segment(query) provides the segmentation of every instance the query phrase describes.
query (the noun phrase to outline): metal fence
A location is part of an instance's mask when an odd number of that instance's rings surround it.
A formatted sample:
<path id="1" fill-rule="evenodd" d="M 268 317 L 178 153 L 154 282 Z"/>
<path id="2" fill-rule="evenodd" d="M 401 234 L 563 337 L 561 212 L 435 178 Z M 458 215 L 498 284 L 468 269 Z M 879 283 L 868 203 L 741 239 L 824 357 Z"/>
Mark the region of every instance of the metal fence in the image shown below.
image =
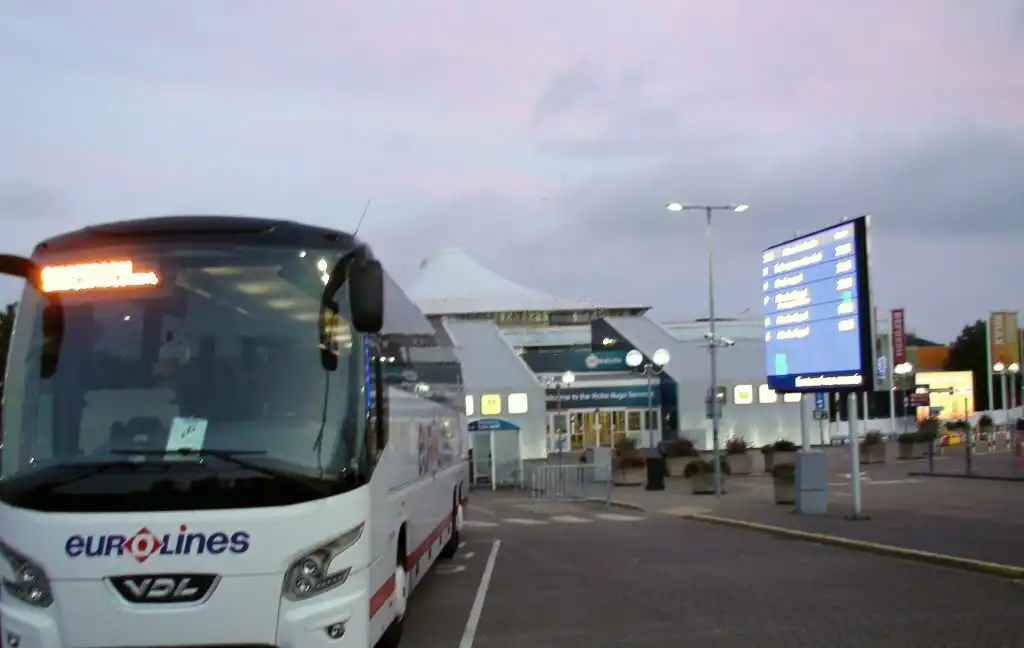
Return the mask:
<path id="1" fill-rule="evenodd" d="M 593 501 L 608 504 L 613 483 L 610 464 L 566 463 L 535 465 L 530 474 L 530 487 L 531 499 L 534 505 L 553 502 Z"/>

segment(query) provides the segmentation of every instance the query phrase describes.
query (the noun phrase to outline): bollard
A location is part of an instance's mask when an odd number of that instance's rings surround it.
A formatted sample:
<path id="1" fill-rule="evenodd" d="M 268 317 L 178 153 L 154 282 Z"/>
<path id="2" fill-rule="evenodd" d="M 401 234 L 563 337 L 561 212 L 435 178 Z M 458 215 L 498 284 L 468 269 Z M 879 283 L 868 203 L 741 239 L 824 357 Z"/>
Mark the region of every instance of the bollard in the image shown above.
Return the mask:
<path id="1" fill-rule="evenodd" d="M 969 476 L 972 474 L 973 442 L 972 428 L 968 424 L 965 434 L 966 451 L 965 458 L 965 474 Z"/>

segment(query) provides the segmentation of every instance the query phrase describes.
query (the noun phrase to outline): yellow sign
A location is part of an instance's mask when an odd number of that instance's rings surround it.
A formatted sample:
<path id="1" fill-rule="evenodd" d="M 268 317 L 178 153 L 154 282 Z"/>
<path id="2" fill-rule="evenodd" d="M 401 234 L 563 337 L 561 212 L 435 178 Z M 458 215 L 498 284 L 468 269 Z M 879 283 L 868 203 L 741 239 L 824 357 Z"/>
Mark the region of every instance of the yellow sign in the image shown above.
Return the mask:
<path id="1" fill-rule="evenodd" d="M 940 372 L 920 372 L 916 374 L 916 385 L 927 385 L 929 389 L 929 406 L 935 408 L 941 408 L 937 416 L 939 420 L 965 420 L 974 412 L 973 371 L 944 371 Z M 917 419 L 925 419 L 929 416 L 928 408 L 918 408 Z"/>
<path id="2" fill-rule="evenodd" d="M 480 398 L 480 412 L 481 416 L 493 416 L 501 414 L 502 407 L 500 394 L 483 394 Z"/>
<path id="3" fill-rule="evenodd" d="M 992 363 L 1001 362 L 1005 364 L 1020 363 L 1020 336 L 1017 312 L 1002 311 L 990 313 L 988 333 Z"/>
<path id="4" fill-rule="evenodd" d="M 43 292 L 60 292 L 155 286 L 159 284 L 159 279 L 155 272 L 135 272 L 132 261 L 113 261 L 60 266 L 50 266 L 42 268 L 41 275 Z"/>

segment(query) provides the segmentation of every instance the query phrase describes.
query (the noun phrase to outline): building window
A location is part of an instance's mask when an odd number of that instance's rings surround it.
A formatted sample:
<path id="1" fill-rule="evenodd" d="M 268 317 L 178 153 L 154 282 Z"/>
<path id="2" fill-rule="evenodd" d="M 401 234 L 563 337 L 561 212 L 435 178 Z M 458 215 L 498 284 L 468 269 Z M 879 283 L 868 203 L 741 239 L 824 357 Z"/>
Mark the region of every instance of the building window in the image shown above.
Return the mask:
<path id="1" fill-rule="evenodd" d="M 768 387 L 766 384 L 760 384 L 758 390 L 758 401 L 762 404 L 770 404 L 778 402 L 778 396 L 776 392 Z"/>
<path id="2" fill-rule="evenodd" d="M 500 394 L 483 394 L 480 398 L 480 412 L 481 416 L 493 416 L 501 414 L 502 408 Z"/>
<path id="3" fill-rule="evenodd" d="M 784 393 L 783 396 L 783 401 L 787 403 L 799 403 L 802 397 L 802 393 Z"/>
<path id="4" fill-rule="evenodd" d="M 753 403 L 753 385 L 736 385 L 734 388 L 734 404 L 740 405 L 744 405 Z"/>
<path id="5" fill-rule="evenodd" d="M 629 411 L 627 414 L 627 420 L 628 430 L 631 432 L 636 432 L 641 431 L 642 425 L 641 412 L 637 411 Z"/>
<path id="6" fill-rule="evenodd" d="M 528 410 L 528 395 L 525 393 L 509 393 L 507 402 L 509 414 L 525 414 Z"/>
<path id="7" fill-rule="evenodd" d="M 467 416 L 474 416 L 474 397 L 471 395 L 465 395 L 465 410 Z"/>

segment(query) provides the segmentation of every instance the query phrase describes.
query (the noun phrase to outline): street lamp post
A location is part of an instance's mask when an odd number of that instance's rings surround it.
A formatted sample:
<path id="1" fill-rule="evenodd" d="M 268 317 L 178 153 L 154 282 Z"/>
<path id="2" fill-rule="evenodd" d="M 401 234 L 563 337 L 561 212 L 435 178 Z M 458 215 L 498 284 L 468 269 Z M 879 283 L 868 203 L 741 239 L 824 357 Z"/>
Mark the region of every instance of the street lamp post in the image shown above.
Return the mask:
<path id="1" fill-rule="evenodd" d="M 556 448 L 556 453 L 559 464 L 563 463 L 564 439 L 562 435 L 567 434 L 567 430 L 563 431 L 559 426 L 559 422 L 568 429 L 568 423 L 566 413 L 562 407 L 562 389 L 571 386 L 575 380 L 575 374 L 571 371 L 567 371 L 558 379 L 552 379 L 547 384 L 547 388 L 554 388 L 556 392 L 556 412 L 554 429 Z"/>
<path id="2" fill-rule="evenodd" d="M 698 205 L 679 202 L 671 202 L 665 206 L 671 212 L 680 212 L 692 210 L 705 211 L 706 225 L 705 229 L 708 272 L 709 344 L 711 393 L 713 398 L 717 399 L 717 340 L 715 314 L 715 299 L 713 273 L 713 239 L 712 216 L 714 211 L 724 211 L 743 212 L 749 209 L 749 205 L 743 204 L 715 205 Z M 721 493 L 721 472 L 719 462 L 719 412 L 717 400 L 712 401 L 712 444 L 714 468 L 715 493 L 718 497 Z"/>
<path id="3" fill-rule="evenodd" d="M 910 395 L 910 390 L 906 382 L 914 370 L 913 364 L 907 362 L 896 365 L 893 369 L 893 373 L 899 377 L 899 383 L 900 387 L 903 391 L 904 397 L 904 433 L 908 432 L 908 410 Z"/>
<path id="4" fill-rule="evenodd" d="M 1009 428 L 1010 423 L 1009 419 L 1010 415 L 1010 409 L 1008 406 L 1008 386 L 1007 377 L 1015 375 L 1020 371 L 1020 367 L 1018 363 L 1012 363 L 1008 365 L 1002 362 L 997 362 L 992 365 L 992 372 L 1000 377 L 1000 383 L 1001 403 L 1003 412 L 1004 424 Z"/>
<path id="5" fill-rule="evenodd" d="M 653 379 L 662 373 L 671 359 L 670 352 L 662 347 L 654 352 L 650 361 L 645 361 L 644 354 L 635 349 L 628 352 L 625 359 L 627 366 L 634 371 L 640 373 L 646 378 L 648 402 L 646 427 L 647 431 L 647 442 L 648 450 L 647 457 L 648 463 L 656 455 L 655 450 L 653 427 L 654 418 L 653 395 Z M 648 476 L 652 470 L 648 466 Z M 650 491 L 650 483 L 647 487 Z"/>
<path id="6" fill-rule="evenodd" d="M 1017 395 L 1017 377 L 1020 371 L 1020 365 L 1015 362 L 1008 365 L 1006 370 L 1010 378 L 1009 385 L 1008 395 L 1004 401 L 1004 406 L 1007 402 L 1011 403 L 1009 409 L 1014 409 L 1016 407 Z M 1008 409 L 1007 415 L 1009 418 L 1009 411 Z M 1009 425 L 1009 420 L 1007 422 Z"/>

